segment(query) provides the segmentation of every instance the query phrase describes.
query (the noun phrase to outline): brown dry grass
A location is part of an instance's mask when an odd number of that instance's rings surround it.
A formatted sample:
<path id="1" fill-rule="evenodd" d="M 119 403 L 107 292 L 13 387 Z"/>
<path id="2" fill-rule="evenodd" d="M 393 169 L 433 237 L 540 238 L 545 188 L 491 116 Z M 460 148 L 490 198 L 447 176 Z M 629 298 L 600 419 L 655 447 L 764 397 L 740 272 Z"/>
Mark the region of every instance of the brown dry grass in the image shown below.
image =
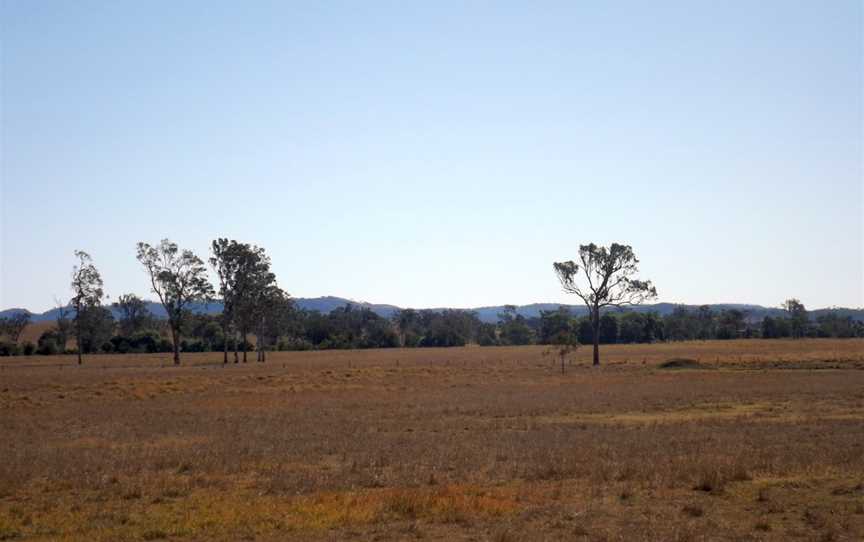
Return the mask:
<path id="1" fill-rule="evenodd" d="M 40 322 L 34 322 L 27 325 L 22 332 L 18 340 L 18 345 L 23 345 L 29 342 L 36 345 L 43 333 L 57 329 L 56 323 L 52 321 L 42 321 Z M 64 348 L 69 349 L 74 349 L 76 346 L 74 337 L 69 337 L 66 342 Z"/>
<path id="2" fill-rule="evenodd" d="M 605 540 L 862 540 L 864 530 L 864 340 L 710 342 L 606 347 L 601 369 L 589 369 L 587 348 L 564 376 L 541 347 L 274 353 L 268 363 L 221 367 L 219 354 L 187 355 L 181 368 L 170 367 L 170 356 L 90 356 L 79 369 L 71 356 L 0 359 L 0 540 L 338 540 L 342 539 Z M 661 363 L 673 358 L 693 359 L 699 369 L 661 369 Z"/>
<path id="3" fill-rule="evenodd" d="M 56 325 L 54 322 L 47 321 L 43 322 L 36 322 L 28 324 L 24 329 L 21 334 L 18 341 L 19 345 L 28 342 L 35 344 L 44 332 L 56 329 Z"/>

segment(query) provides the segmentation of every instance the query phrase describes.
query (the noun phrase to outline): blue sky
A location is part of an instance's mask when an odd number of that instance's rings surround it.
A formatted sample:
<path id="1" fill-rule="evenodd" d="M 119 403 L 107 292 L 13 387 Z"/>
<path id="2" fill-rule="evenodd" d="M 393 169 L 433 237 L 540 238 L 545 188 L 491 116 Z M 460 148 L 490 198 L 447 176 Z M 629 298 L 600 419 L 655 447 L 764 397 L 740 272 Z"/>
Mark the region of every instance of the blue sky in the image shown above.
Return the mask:
<path id="1" fill-rule="evenodd" d="M 862 10 L 860 1 L 660 2 L 62 2 L 7 0 L 2 3 L 2 172 L 0 252 L 0 306 L 46 310 L 55 296 L 66 297 L 75 248 L 90 251 L 112 297 L 131 291 L 149 297 L 146 278 L 133 254 L 136 241 L 169 238 L 205 257 L 212 238 L 225 236 L 265 246 L 284 289 L 296 296 L 332 295 L 418 307 L 576 301 L 560 291 L 551 262 L 575 257 L 579 243 L 631 243 L 664 302 L 748 302 L 773 305 L 797 296 L 808 306 L 864 306 L 864 200 L 862 170 Z"/>

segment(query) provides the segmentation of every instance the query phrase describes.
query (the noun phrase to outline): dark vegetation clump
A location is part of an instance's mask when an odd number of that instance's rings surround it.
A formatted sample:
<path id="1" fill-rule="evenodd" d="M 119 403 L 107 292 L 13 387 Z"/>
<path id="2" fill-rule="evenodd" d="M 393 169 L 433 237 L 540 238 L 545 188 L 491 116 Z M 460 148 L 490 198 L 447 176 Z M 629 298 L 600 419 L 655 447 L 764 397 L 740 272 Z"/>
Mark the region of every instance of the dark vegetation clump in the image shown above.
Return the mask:
<path id="1" fill-rule="evenodd" d="M 688 358 L 672 358 L 662 363 L 658 366 L 662 369 L 703 369 L 707 367 L 696 360 Z"/>

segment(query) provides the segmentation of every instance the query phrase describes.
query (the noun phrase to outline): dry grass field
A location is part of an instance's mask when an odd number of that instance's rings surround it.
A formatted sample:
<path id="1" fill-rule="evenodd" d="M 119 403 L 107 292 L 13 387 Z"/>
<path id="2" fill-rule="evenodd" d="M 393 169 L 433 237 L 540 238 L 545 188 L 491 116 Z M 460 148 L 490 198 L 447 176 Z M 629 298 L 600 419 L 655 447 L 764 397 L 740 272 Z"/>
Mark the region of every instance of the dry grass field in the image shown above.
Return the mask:
<path id="1" fill-rule="evenodd" d="M 564 375 L 545 347 L 435 349 L 273 353 L 267 363 L 221 366 L 219 354 L 185 355 L 182 368 L 170 367 L 170 355 L 90 356 L 79 369 L 71 356 L 0 358 L 0 540 L 491 540 L 499 542 L 521 540 L 864 540 L 864 340 L 761 341 L 755 340 L 604 347 L 602 368 L 589 368 L 590 349 L 582 348 Z M 674 358 L 688 358 L 681 369 L 662 366 Z"/>

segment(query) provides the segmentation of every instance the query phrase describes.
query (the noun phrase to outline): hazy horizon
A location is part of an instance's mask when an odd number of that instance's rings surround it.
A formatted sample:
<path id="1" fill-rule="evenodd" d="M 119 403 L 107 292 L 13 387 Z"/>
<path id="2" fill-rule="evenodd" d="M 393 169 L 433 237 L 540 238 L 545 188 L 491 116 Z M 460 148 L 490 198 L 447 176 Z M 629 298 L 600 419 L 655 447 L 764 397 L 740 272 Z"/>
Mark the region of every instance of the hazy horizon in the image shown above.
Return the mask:
<path id="1" fill-rule="evenodd" d="M 281 287 L 296 297 L 338 296 L 405 307 L 471 307 L 542 302 L 580 304 L 560 289 L 551 262 L 576 258 L 579 243 L 629 243 L 641 261 L 641 277 L 654 280 L 661 302 L 694 304 L 738 302 L 773 307 L 794 296 L 810 308 L 864 306 L 864 124 L 862 104 L 862 8 L 860 2 L 732 2 L 691 9 L 687 2 L 580 5 L 567 2 L 472 4 L 449 2 L 403 5 L 395 3 L 192 3 L 10 2 L 2 3 L 0 110 L 0 308 L 51 309 L 55 295 L 68 300 L 74 249 L 90 252 L 112 299 L 127 292 L 151 299 L 147 279 L 135 257 L 135 242 L 169 238 L 207 260 L 210 239 L 226 237 L 260 245 L 269 251 Z"/>
<path id="2" fill-rule="evenodd" d="M 584 307 L 584 303 L 577 298 L 566 299 L 562 301 L 545 301 L 541 300 L 518 304 L 506 302 L 491 303 L 479 305 L 463 306 L 439 305 L 422 307 L 402 305 L 385 301 L 359 299 L 337 294 L 324 294 L 313 296 L 292 296 L 293 298 L 316 299 L 331 297 L 342 299 L 355 303 L 361 304 L 394 306 L 403 309 L 427 310 L 444 309 L 467 310 L 510 305 L 524 306 L 535 305 L 568 305 Z M 656 300 L 647 302 L 642 305 L 654 305 L 664 303 L 676 305 L 696 306 L 707 305 L 752 305 L 767 308 L 782 308 L 780 303 L 769 305 L 744 301 L 722 301 L 706 303 L 699 302 L 665 301 Z M 35 310 L 30 307 L 10 306 L 0 306 L 0 311 L 15 309 L 25 309 L 34 314 L 42 314 L 57 307 L 53 305 L 43 309 Z M 830 309 L 835 308 L 861 310 L 864 306 L 841 305 L 823 306 L 805 306 L 809 310 Z M 139 296 L 144 300 L 159 304 L 159 299 L 153 294 Z M 102 302 L 105 306 L 117 301 L 115 297 L 108 297 Z M 218 295 L 211 303 L 220 302 Z"/>

